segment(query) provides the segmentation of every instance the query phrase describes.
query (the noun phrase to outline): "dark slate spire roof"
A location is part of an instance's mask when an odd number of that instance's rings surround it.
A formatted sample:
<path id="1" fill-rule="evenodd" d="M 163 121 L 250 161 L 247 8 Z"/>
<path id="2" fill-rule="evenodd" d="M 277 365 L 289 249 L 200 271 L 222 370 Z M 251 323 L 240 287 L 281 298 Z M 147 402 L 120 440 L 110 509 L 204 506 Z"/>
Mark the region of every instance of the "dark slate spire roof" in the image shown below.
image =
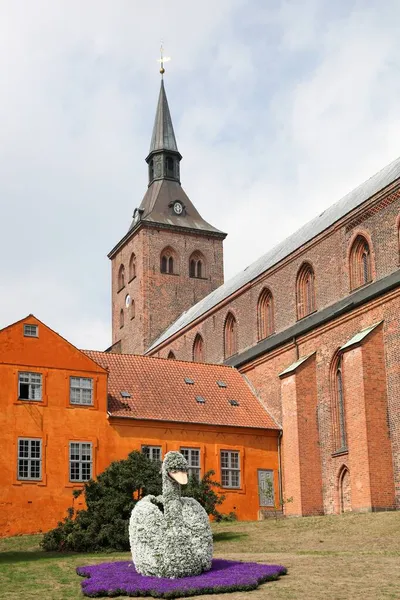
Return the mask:
<path id="1" fill-rule="evenodd" d="M 166 150 L 176 152 L 178 152 L 178 150 L 167 99 L 163 80 L 162 78 L 153 130 L 149 153 L 161 150 Z"/>
<path id="2" fill-rule="evenodd" d="M 162 179 L 153 182 L 149 187 L 140 205 L 139 210 L 141 214 L 140 220 L 145 222 L 189 229 L 199 232 L 215 234 L 224 238 L 227 235 L 214 227 L 203 219 L 181 186 L 178 182 L 166 179 Z M 176 215 L 172 209 L 172 206 L 175 201 L 179 201 L 184 207 L 184 212 L 180 215 Z M 138 223 L 137 218 L 134 217 L 130 227 L 131 231 Z"/>
<path id="3" fill-rule="evenodd" d="M 211 235 L 223 240 L 227 234 L 219 230 L 203 219 L 181 186 L 180 181 L 180 162 L 182 157 L 178 150 L 163 80 L 162 79 L 151 141 L 149 154 L 145 160 L 149 166 L 149 185 L 139 207 L 135 209 L 132 222 L 127 233 L 109 253 L 107 257 L 112 258 L 115 254 L 127 241 L 136 229 L 142 225 L 153 226 L 159 225 L 168 228 L 180 228 L 207 235 Z M 183 208 L 179 215 L 173 209 L 173 205 L 178 202 Z"/>

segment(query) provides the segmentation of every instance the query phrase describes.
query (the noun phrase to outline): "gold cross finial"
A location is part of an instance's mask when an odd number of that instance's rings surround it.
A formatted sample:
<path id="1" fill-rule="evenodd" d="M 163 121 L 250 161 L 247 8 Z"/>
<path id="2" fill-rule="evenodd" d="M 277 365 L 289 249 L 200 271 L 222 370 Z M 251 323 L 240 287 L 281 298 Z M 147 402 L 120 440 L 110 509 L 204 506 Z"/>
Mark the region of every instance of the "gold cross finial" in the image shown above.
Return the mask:
<path id="1" fill-rule="evenodd" d="M 165 72 L 164 65 L 164 63 L 169 61 L 170 59 L 171 61 L 170 57 L 165 57 L 163 53 L 163 45 L 161 42 L 160 53 L 160 59 L 158 59 L 158 61 L 160 64 L 160 72 L 162 77 Z"/>

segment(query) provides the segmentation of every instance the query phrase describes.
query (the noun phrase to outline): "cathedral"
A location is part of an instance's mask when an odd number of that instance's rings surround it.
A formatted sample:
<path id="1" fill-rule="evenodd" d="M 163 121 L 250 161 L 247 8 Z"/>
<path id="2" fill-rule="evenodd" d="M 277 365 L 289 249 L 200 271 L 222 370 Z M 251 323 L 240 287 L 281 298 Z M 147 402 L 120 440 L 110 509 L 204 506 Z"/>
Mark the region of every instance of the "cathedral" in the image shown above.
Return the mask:
<path id="1" fill-rule="evenodd" d="M 181 163 L 164 84 L 162 79 L 147 162 L 148 186 L 126 233 L 108 254 L 112 267 L 112 346 L 103 352 L 78 349 L 32 314 L 0 330 L 0 531 L 0 535 L 42 532 L 54 527 L 71 505 L 71 493 L 135 449 L 144 453 L 152 460 L 161 460 L 167 451 L 178 450 L 187 458 L 191 475 L 199 479 L 212 469 L 225 497 L 220 511 L 243 520 L 263 519 L 279 511 L 288 516 L 338 514 L 349 511 L 379 511 L 400 509 L 400 158 L 394 161 L 228 281 L 223 280 L 223 242 L 227 235 L 205 220 L 181 186 Z M 75 508 L 84 508 L 81 495 Z"/>
<path id="2" fill-rule="evenodd" d="M 234 366 L 244 376 L 268 412 L 282 428 L 282 482 L 284 499 L 294 499 L 285 505 L 286 515 L 336 514 L 347 510 L 368 511 L 400 509 L 400 267 L 400 158 L 394 161 L 230 280 L 223 281 L 223 242 L 225 235 L 203 219 L 181 186 L 180 159 L 164 85 L 162 81 L 149 153 L 147 157 L 149 185 L 127 233 L 109 253 L 112 264 L 112 346 L 108 352 L 145 354 L 154 357 Z"/>

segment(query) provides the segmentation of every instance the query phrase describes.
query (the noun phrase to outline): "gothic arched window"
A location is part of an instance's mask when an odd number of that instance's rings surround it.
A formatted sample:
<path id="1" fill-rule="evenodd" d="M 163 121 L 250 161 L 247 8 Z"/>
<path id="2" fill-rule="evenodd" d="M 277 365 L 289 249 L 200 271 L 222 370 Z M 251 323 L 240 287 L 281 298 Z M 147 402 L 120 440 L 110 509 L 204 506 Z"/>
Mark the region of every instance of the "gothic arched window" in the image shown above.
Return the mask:
<path id="1" fill-rule="evenodd" d="M 176 257 L 176 253 L 171 247 L 167 247 L 162 251 L 161 255 L 160 266 L 161 273 L 172 274 L 176 273 L 175 261 Z"/>
<path id="2" fill-rule="evenodd" d="M 205 270 L 204 266 L 205 264 L 205 260 L 203 255 L 200 251 L 196 251 L 192 253 L 189 259 L 189 276 L 192 278 L 205 278 Z"/>
<path id="3" fill-rule="evenodd" d="M 171 349 L 168 354 L 167 358 L 172 360 L 176 360 L 176 358 L 174 353 Z"/>
<path id="4" fill-rule="evenodd" d="M 350 262 L 349 266 L 350 274 L 350 286 L 351 290 L 355 289 L 372 281 L 372 269 L 370 248 L 368 242 L 362 235 L 358 235 L 354 241 L 350 253 Z"/>
<path id="5" fill-rule="evenodd" d="M 154 178 L 154 162 L 152 158 L 149 163 L 149 181 L 151 182 Z"/>
<path id="6" fill-rule="evenodd" d="M 129 280 L 131 280 L 135 278 L 136 276 L 136 257 L 134 253 L 132 253 L 131 256 L 129 264 Z"/>
<path id="7" fill-rule="evenodd" d="M 225 359 L 237 353 L 238 351 L 238 338 L 237 324 L 236 320 L 233 314 L 229 312 L 226 318 L 224 328 L 224 353 Z"/>
<path id="8" fill-rule="evenodd" d="M 118 274 L 118 291 L 124 288 L 125 286 L 125 268 L 123 264 L 121 264 Z"/>
<path id="9" fill-rule="evenodd" d="M 304 263 L 301 267 L 297 275 L 296 288 L 297 310 L 297 318 L 300 319 L 310 314 L 316 310 L 315 293 L 315 278 L 312 266 L 308 263 Z"/>
<path id="10" fill-rule="evenodd" d="M 204 362 L 204 342 L 202 336 L 199 334 L 197 334 L 194 341 L 193 345 L 193 349 L 192 353 L 194 362 Z"/>
<path id="11" fill-rule="evenodd" d="M 347 451 L 346 421 L 345 410 L 345 404 L 343 380 L 342 355 L 337 355 L 333 360 L 331 370 L 331 394 L 332 398 L 331 402 L 332 410 L 332 422 L 334 447 L 335 451 Z"/>
<path id="12" fill-rule="evenodd" d="M 259 297 L 258 302 L 257 310 L 258 322 L 258 339 L 261 340 L 271 335 L 274 331 L 274 316 L 273 297 L 271 291 L 267 289 L 263 289 Z"/>
<path id="13" fill-rule="evenodd" d="M 120 314 L 120 327 L 121 329 L 124 325 L 124 311 L 121 307 Z"/>

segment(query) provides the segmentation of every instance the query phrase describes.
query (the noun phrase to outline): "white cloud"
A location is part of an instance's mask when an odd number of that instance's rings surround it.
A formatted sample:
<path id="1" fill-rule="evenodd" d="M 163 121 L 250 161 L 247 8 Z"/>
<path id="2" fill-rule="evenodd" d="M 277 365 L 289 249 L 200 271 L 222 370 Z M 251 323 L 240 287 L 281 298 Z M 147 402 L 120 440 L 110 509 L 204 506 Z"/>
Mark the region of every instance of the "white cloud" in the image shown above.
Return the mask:
<path id="1" fill-rule="evenodd" d="M 0 327 L 33 312 L 77 346 L 103 348 L 110 344 L 110 299 L 109 266 L 106 254 L 128 228 L 134 206 L 139 205 L 147 185 L 144 158 L 147 152 L 158 92 L 157 55 L 160 38 L 164 37 L 165 50 L 173 59 L 167 68 L 166 85 L 180 150 L 183 155 L 182 184 L 206 220 L 229 233 L 225 246 L 226 274 L 228 278 L 399 154 L 398 134 L 400 122 L 398 102 L 400 83 L 398 31 L 400 5 L 394 0 L 385 3 L 308 0 L 301 1 L 222 0 L 197 4 L 180 0 L 149 2 L 125 0 L 35 0 L 4 0 L 0 5 L 0 196 L 2 204 Z"/>

